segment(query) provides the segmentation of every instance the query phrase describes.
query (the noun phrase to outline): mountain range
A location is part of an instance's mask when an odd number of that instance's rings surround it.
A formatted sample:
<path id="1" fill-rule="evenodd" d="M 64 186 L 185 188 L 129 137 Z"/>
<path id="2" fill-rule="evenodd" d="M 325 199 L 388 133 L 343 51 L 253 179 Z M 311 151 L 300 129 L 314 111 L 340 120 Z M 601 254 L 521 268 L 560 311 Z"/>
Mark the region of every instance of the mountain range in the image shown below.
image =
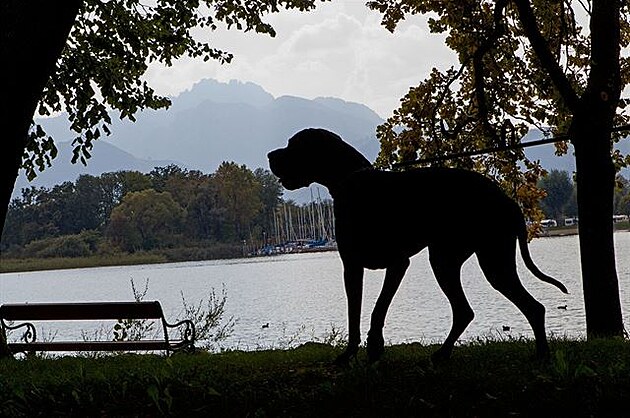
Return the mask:
<path id="1" fill-rule="evenodd" d="M 366 106 L 333 98 L 306 99 L 292 96 L 274 97 L 257 84 L 234 81 L 223 83 L 208 79 L 199 82 L 190 89 L 171 99 L 173 105 L 167 110 L 147 110 L 136 115 L 136 122 L 114 120 L 111 129 L 111 136 L 95 142 L 93 156 L 86 167 L 79 164 L 70 165 L 72 133 L 65 117 L 61 116 L 37 121 L 56 139 L 59 154 L 52 166 L 37 177 L 30 185 L 49 187 L 67 180 L 74 180 L 81 173 L 99 175 L 103 172 L 130 169 L 146 172 L 157 166 L 173 163 L 186 168 L 211 173 L 224 161 L 233 161 L 253 169 L 260 167 L 267 168 L 266 154 L 271 150 L 286 145 L 287 139 L 305 127 L 319 127 L 335 131 L 373 161 L 378 153 L 379 145 L 374 134 L 377 126 L 383 122 L 382 118 Z M 23 175 L 16 184 L 14 195 L 29 184 Z"/>
<path id="2" fill-rule="evenodd" d="M 376 127 L 385 121 L 365 105 L 328 97 L 309 99 L 291 96 L 275 97 L 256 84 L 232 80 L 227 84 L 206 78 L 175 97 L 171 97 L 172 105 L 168 110 L 145 110 L 137 114 L 135 123 L 115 119 L 111 127 L 112 135 L 94 143 L 93 156 L 86 166 L 71 163 L 73 134 L 64 115 L 37 121 L 55 138 L 60 153 L 51 166 L 29 184 L 24 175 L 19 176 L 13 196 L 19 196 L 21 188 L 31 185 L 51 187 L 64 181 L 73 181 L 81 174 L 99 175 L 105 172 L 127 169 L 147 172 L 155 167 L 171 164 L 208 173 L 214 172 L 223 161 L 232 161 L 254 169 L 260 167 L 267 168 L 266 154 L 271 150 L 286 145 L 286 140 L 299 130 L 309 127 L 321 127 L 335 132 L 359 150 L 371 161 L 375 161 L 379 148 L 375 133 Z M 573 171 L 575 166 L 572 154 L 557 158 L 553 153 L 553 145 L 526 148 L 529 159 L 539 159 L 545 168 Z M 310 200 L 310 192 L 304 191 L 287 195 L 298 201 Z M 626 153 L 630 153 L 630 140 L 625 140 L 619 145 Z M 533 132 L 529 136 L 533 140 L 542 136 Z"/>

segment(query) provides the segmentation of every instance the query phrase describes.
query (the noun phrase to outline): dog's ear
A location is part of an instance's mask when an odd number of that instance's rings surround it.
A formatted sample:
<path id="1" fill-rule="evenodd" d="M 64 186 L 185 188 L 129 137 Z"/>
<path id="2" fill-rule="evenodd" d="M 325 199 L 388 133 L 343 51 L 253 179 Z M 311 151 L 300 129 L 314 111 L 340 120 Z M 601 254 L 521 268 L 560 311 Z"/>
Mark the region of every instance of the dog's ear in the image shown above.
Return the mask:
<path id="1" fill-rule="evenodd" d="M 292 141 L 297 142 L 306 142 L 311 144 L 311 149 L 316 150 L 323 149 L 326 153 L 326 158 L 329 159 L 337 157 L 340 159 L 339 163 L 351 171 L 372 167 L 371 162 L 349 144 L 343 140 L 340 136 L 335 133 L 322 128 L 308 128 L 299 132 L 288 141 L 290 146 Z"/>
<path id="2" fill-rule="evenodd" d="M 335 142 L 335 144 L 340 150 L 339 155 L 343 155 L 343 160 L 341 163 L 346 165 L 353 170 L 358 170 L 366 168 L 371 168 L 372 166 L 371 162 L 357 150 L 341 138 L 341 137 L 334 133 L 329 131 L 323 130 L 331 141 Z"/>

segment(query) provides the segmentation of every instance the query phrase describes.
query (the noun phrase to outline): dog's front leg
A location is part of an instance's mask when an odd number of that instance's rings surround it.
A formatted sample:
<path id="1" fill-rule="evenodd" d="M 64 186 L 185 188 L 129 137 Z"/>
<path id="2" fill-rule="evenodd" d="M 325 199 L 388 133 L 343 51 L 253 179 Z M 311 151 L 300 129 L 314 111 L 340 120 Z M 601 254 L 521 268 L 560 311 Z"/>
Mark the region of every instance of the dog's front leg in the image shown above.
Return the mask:
<path id="1" fill-rule="evenodd" d="M 387 267 L 382 289 L 377 301 L 371 317 L 371 322 L 367 340 L 367 350 L 369 361 L 374 362 L 380 358 L 384 351 L 384 346 L 383 329 L 388 309 L 410 263 L 409 259 L 403 259 L 398 262 L 391 264 Z"/>
<path id="2" fill-rule="evenodd" d="M 363 280 L 364 269 L 361 265 L 353 263 L 344 262 L 344 283 L 347 300 L 348 310 L 348 335 L 349 337 L 347 349 L 336 359 L 336 364 L 343 365 L 347 365 L 352 357 L 356 357 L 361 340 L 360 326 Z"/>

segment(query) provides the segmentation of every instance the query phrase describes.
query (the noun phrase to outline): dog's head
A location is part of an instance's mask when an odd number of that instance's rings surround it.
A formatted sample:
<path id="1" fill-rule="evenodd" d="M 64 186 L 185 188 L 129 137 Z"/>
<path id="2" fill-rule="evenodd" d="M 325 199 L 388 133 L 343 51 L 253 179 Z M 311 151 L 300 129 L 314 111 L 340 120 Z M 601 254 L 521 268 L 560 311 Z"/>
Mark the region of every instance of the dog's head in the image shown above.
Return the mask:
<path id="1" fill-rule="evenodd" d="M 330 190 L 349 173 L 365 168 L 371 167 L 371 163 L 361 154 L 335 134 L 327 130 L 310 128 L 300 131 L 288 140 L 288 146 L 269 152 L 268 157 L 271 171 L 279 178 L 282 185 L 289 190 L 293 190 L 303 187 L 308 187 L 311 183 L 316 182 L 325 186 Z"/>

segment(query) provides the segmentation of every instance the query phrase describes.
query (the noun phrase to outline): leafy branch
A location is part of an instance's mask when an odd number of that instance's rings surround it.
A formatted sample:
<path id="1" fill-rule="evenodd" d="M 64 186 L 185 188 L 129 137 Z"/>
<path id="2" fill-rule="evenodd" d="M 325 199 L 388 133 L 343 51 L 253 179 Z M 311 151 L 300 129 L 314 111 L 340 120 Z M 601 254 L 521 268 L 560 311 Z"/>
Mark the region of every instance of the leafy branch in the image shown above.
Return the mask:
<path id="1" fill-rule="evenodd" d="M 169 107 L 170 99 L 157 94 L 144 78 L 149 65 L 156 62 L 170 67 L 177 59 L 187 56 L 205 61 L 215 60 L 223 64 L 231 61 L 233 56 L 229 52 L 213 47 L 209 41 L 198 40 L 197 28 L 212 32 L 218 30 L 221 25 L 228 30 L 253 31 L 274 37 L 276 31 L 264 19 L 267 15 L 279 12 L 281 8 L 307 11 L 315 8 L 316 0 L 158 0 L 149 6 L 138 0 L 116 1 L 84 0 L 61 57 L 57 62 L 55 70 L 44 90 L 37 112 L 42 117 L 61 112 L 67 112 L 71 130 L 75 133 L 72 163 L 79 161 L 85 165 L 90 157 L 94 142 L 104 135 L 109 135 L 113 112 L 121 119 L 135 120 L 137 112 L 144 109 L 161 109 Z M 39 124 L 33 123 L 24 154 L 22 165 L 29 179 L 36 177 L 38 171 L 43 171 L 58 154 L 54 141 Z"/>

